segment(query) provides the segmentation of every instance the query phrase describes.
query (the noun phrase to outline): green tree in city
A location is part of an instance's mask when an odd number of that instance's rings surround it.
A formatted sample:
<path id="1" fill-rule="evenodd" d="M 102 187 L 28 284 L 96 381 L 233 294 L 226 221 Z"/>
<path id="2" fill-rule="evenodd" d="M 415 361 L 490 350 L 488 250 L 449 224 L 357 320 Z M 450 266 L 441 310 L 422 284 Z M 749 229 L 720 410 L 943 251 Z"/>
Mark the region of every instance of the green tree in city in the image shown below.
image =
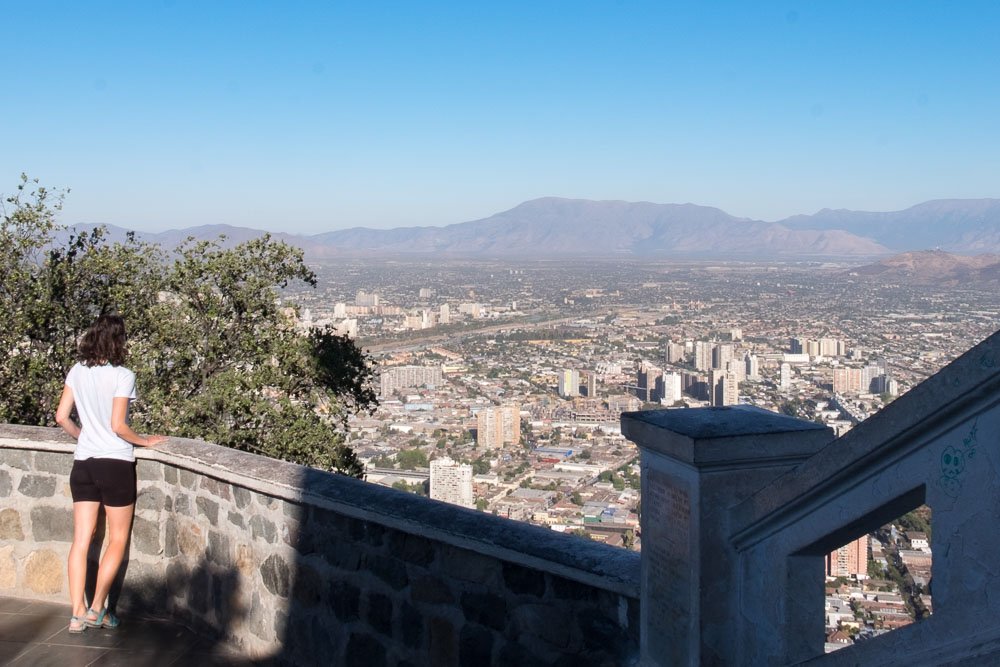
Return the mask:
<path id="1" fill-rule="evenodd" d="M 405 470 L 413 470 L 419 467 L 426 468 L 429 464 L 427 455 L 422 450 L 416 449 L 401 450 L 397 455 L 396 460 L 399 468 Z"/>

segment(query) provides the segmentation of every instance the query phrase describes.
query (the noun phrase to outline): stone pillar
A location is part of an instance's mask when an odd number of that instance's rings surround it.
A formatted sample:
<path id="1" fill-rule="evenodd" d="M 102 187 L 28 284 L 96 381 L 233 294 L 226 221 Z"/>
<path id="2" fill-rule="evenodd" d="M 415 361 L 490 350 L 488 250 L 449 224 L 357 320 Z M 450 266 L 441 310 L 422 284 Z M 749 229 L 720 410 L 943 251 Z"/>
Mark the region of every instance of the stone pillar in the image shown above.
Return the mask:
<path id="1" fill-rule="evenodd" d="M 622 414 L 622 433 L 639 446 L 641 454 L 642 518 L 641 610 L 640 629 L 643 666 L 737 664 L 739 581 L 737 555 L 730 542 L 728 509 L 835 439 L 830 428 L 746 405 L 723 407 L 635 412 Z"/>

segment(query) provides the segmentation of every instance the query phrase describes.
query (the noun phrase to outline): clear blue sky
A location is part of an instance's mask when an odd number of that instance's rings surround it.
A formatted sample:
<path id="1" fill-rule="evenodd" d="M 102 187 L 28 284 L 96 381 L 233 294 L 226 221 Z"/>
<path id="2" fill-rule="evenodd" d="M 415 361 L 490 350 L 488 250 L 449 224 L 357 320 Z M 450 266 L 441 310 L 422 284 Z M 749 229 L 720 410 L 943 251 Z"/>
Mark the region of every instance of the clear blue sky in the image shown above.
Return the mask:
<path id="1" fill-rule="evenodd" d="M 351 226 L 385 227 L 446 224 L 484 217 L 539 196 L 709 204 L 736 215 L 772 220 L 825 207 L 892 211 L 932 198 L 1000 197 L 1000 1 L 656 2 L 569 0 L 426 2 L 3 2 L 0 47 L 0 192 L 11 193 L 22 170 L 52 187 L 70 187 L 63 222 L 101 222 L 154 231 L 216 222 L 308 234 Z"/>

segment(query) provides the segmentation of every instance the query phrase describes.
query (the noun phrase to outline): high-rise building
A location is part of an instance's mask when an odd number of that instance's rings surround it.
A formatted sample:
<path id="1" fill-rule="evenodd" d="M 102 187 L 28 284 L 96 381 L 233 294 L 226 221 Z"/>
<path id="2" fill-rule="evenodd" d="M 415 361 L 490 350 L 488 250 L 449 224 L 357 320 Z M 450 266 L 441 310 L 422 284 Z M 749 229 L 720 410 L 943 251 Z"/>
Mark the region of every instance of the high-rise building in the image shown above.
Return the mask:
<path id="1" fill-rule="evenodd" d="M 520 440 L 520 405 L 510 404 L 503 406 L 484 408 L 477 413 L 477 442 L 480 447 L 491 449 L 501 447 L 505 444 L 517 444 Z"/>
<path id="2" fill-rule="evenodd" d="M 376 307 L 379 305 L 379 295 L 376 293 L 369 293 L 363 290 L 359 290 L 356 295 L 355 302 L 355 306 Z"/>
<path id="3" fill-rule="evenodd" d="M 672 405 L 681 399 L 682 385 L 682 379 L 679 373 L 670 372 L 664 374 L 658 378 L 658 393 L 660 402 L 664 405 Z"/>
<path id="4" fill-rule="evenodd" d="M 637 373 L 636 394 L 639 399 L 646 402 L 657 402 L 661 397 L 657 391 L 657 384 L 658 380 L 663 374 L 663 370 L 646 362 L 641 363 Z"/>
<path id="5" fill-rule="evenodd" d="M 715 346 L 712 351 L 712 369 L 725 370 L 729 362 L 733 360 L 734 348 L 732 344 L 724 343 Z"/>
<path id="6" fill-rule="evenodd" d="M 694 350 L 695 364 L 695 369 L 705 371 L 711 370 L 713 358 L 713 344 L 706 341 L 696 341 Z"/>
<path id="7" fill-rule="evenodd" d="M 714 406 L 725 406 L 738 404 L 739 399 L 737 374 L 732 370 L 711 370 L 709 377 L 709 383 L 710 403 Z"/>
<path id="8" fill-rule="evenodd" d="M 561 397 L 568 398 L 579 396 L 580 380 L 579 371 L 572 369 L 563 369 L 558 375 L 558 392 Z"/>
<path id="9" fill-rule="evenodd" d="M 474 507 L 473 488 L 472 483 L 473 471 L 471 465 L 458 463 L 448 457 L 444 457 L 430 461 L 430 498 L 469 508 Z"/>
<path id="10" fill-rule="evenodd" d="M 380 396 L 389 397 L 398 389 L 426 386 L 436 386 L 441 384 L 443 375 L 441 366 L 400 366 L 396 367 L 382 368 L 380 374 Z"/>
<path id="11" fill-rule="evenodd" d="M 756 381 L 760 379 L 759 361 L 756 355 L 747 352 L 744 357 L 745 373 L 746 379 L 752 381 Z"/>
<path id="12" fill-rule="evenodd" d="M 787 363 L 781 363 L 780 370 L 779 387 L 783 390 L 788 390 L 791 386 L 791 366 Z"/>
<path id="13" fill-rule="evenodd" d="M 589 398 L 594 398 L 597 394 L 597 374 L 592 371 L 585 372 L 584 381 L 584 388 L 586 392 L 586 396 Z"/>
<path id="14" fill-rule="evenodd" d="M 450 308 L 449 304 L 445 303 L 440 306 L 439 313 L 439 320 L 440 324 L 445 325 L 450 324 Z"/>
<path id="15" fill-rule="evenodd" d="M 666 363 L 675 364 L 685 361 L 685 350 L 684 345 L 670 341 L 666 342 L 665 359 Z"/>
<path id="16" fill-rule="evenodd" d="M 870 537 L 866 534 L 828 554 L 826 560 L 826 575 L 832 577 L 844 577 L 867 578 L 867 568 L 870 543 Z"/>

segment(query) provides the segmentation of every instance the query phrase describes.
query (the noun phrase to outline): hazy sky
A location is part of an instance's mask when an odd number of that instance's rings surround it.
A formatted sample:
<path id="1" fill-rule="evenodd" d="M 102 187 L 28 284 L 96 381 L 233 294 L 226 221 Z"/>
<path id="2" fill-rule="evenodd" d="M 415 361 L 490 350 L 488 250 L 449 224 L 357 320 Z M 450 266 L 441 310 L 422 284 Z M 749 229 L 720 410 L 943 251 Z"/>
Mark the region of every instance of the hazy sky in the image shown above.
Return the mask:
<path id="1" fill-rule="evenodd" d="M 22 170 L 50 187 L 71 187 L 62 221 L 108 223 L 152 231 L 217 222 L 265 229 L 311 233 L 352 226 L 384 227 L 447 224 L 481 218 L 539 196 L 705 203 L 738 215 L 770 220 L 827 207 L 894 211 L 932 198 L 1000 197 L 1000 1 L 652 2 L 589 0 L 418 2 L 201 2 L 3 2 L 0 44 L 0 192 L 11 193 Z"/>

